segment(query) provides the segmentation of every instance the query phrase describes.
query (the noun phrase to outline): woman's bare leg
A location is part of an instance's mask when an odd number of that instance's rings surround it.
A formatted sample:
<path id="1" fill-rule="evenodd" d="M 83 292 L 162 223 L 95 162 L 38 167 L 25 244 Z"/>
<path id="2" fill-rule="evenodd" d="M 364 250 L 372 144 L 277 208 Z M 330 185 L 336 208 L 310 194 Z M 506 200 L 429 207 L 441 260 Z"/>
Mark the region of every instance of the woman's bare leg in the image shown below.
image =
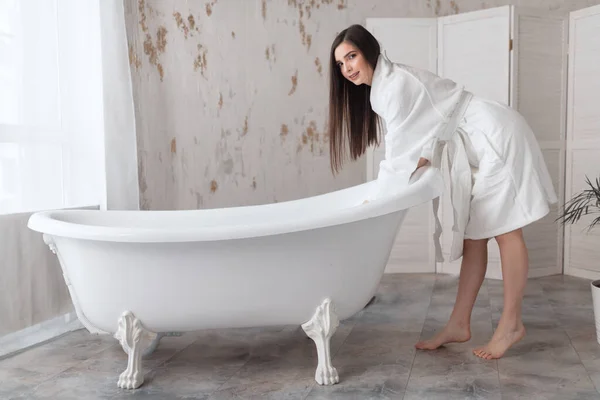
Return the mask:
<path id="1" fill-rule="evenodd" d="M 467 341 L 471 338 L 470 327 L 471 314 L 476 298 L 484 279 L 487 267 L 487 239 L 481 240 L 464 240 L 463 255 L 460 273 L 458 291 L 455 304 L 450 318 L 444 329 L 431 339 L 418 342 L 415 348 L 422 349 L 435 349 L 446 343 L 455 342 L 463 342 Z"/>
<path id="2" fill-rule="evenodd" d="M 504 296 L 504 308 L 497 328 L 488 344 L 474 350 L 474 354 L 485 359 L 501 358 L 508 348 L 522 339 L 525 335 L 525 329 L 521 320 L 522 302 L 528 274 L 528 254 L 521 228 L 503 235 L 495 237 L 500 249 L 503 276 Z"/>

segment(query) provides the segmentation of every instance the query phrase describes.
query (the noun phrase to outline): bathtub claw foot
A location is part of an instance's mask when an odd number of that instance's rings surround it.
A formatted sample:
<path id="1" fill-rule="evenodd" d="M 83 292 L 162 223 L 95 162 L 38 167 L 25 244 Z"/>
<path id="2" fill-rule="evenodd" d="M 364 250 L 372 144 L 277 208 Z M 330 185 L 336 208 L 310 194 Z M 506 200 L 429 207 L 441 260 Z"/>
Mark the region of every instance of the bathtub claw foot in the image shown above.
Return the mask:
<path id="1" fill-rule="evenodd" d="M 321 385 L 332 385 L 339 382 L 339 376 L 336 369 L 331 365 L 330 340 L 339 325 L 339 320 L 335 312 L 333 304 L 330 299 L 325 299 L 322 304 L 318 306 L 311 320 L 303 324 L 302 327 L 306 334 L 315 342 L 317 350 L 318 363 L 315 375 L 316 382 Z"/>
<path id="2" fill-rule="evenodd" d="M 146 350 L 156 344 L 160 338 L 158 335 L 144 328 L 140 320 L 135 317 L 132 312 L 126 311 L 122 315 L 118 323 L 118 329 L 114 336 L 120 343 L 123 349 L 128 356 L 128 362 L 126 370 L 120 374 L 118 381 L 118 387 L 125 389 L 135 389 L 141 386 L 144 380 L 142 368 L 142 356 Z"/>
<path id="3" fill-rule="evenodd" d="M 143 374 L 140 372 L 136 372 L 134 373 L 128 370 L 126 370 L 119 376 L 118 387 L 124 389 L 135 389 L 139 387 L 143 382 Z"/>

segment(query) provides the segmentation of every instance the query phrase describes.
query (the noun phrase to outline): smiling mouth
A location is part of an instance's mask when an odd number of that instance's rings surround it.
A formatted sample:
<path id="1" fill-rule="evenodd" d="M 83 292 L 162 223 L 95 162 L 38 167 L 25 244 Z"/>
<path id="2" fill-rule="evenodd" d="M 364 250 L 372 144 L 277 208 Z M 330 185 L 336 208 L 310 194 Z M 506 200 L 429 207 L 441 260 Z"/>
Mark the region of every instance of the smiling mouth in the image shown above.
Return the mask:
<path id="1" fill-rule="evenodd" d="M 358 77 L 359 71 L 358 71 L 353 74 L 349 76 L 349 79 L 353 80 L 356 79 L 357 75 Z"/>

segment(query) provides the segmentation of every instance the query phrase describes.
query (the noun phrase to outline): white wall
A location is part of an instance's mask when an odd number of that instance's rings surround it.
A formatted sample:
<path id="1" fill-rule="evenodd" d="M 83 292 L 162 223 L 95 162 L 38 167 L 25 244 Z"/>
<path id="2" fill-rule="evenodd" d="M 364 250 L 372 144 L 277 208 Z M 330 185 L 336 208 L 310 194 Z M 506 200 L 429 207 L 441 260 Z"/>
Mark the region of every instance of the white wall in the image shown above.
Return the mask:
<path id="1" fill-rule="evenodd" d="M 0 337 L 18 331 L 47 320 L 73 311 L 69 294 L 63 278 L 61 269 L 55 256 L 51 253 L 39 234 L 26 228 L 27 221 L 31 214 L 0 215 Z"/>
<path id="2" fill-rule="evenodd" d="M 0 121 L 0 150 L 14 150 L 10 162 L 0 162 L 0 180 L 8 178 L 10 184 L 0 187 L 0 196 L 13 200 L 0 205 L 0 356 L 23 345 L 33 344 L 73 327 L 65 316 L 73 311 L 70 298 L 57 260 L 44 243 L 41 236 L 27 228 L 27 222 L 33 210 L 104 205 L 113 208 L 138 208 L 137 170 L 131 86 L 127 85 L 130 74 L 122 0 L 82 1 L 76 0 L 52 0 L 44 3 L 44 7 L 36 6 L 37 2 L 19 2 L 1 7 L 11 21 L 0 34 L 8 41 L 9 51 L 0 68 L 14 85 L 5 100 L 16 104 L 1 114 Z M 104 158 L 104 142 L 109 150 L 118 147 L 118 151 L 108 151 Z"/>

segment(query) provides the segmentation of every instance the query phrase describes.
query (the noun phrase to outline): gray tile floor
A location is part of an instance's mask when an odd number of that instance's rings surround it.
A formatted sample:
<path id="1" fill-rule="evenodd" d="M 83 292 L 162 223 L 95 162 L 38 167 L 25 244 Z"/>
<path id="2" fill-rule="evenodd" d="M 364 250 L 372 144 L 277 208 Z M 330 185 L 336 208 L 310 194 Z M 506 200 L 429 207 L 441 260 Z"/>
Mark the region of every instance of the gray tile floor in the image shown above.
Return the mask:
<path id="1" fill-rule="evenodd" d="M 86 331 L 77 331 L 9 358 L 0 361 L 0 398 L 7 399 L 382 399 L 600 399 L 600 346 L 596 341 L 588 280 L 559 276 L 529 280 L 524 301 L 524 322 L 529 334 L 500 360 L 482 360 L 472 355 L 471 348 L 487 342 L 497 324 L 502 310 L 502 282 L 486 280 L 477 300 L 472 321 L 472 338 L 470 342 L 452 345 L 433 351 L 415 351 L 414 344 L 418 339 L 428 337 L 442 327 L 450 314 L 457 288 L 457 277 L 429 275 L 386 275 L 382 281 L 375 302 L 353 318 L 342 322 L 332 342 L 333 363 L 340 375 L 340 384 L 324 388 L 315 384 L 316 351 L 313 342 L 296 326 L 208 331 L 163 338 L 157 351 L 144 361 L 145 384 L 135 391 L 119 390 L 116 385 L 118 376 L 126 367 L 126 356 L 114 338 L 89 335 Z"/>

